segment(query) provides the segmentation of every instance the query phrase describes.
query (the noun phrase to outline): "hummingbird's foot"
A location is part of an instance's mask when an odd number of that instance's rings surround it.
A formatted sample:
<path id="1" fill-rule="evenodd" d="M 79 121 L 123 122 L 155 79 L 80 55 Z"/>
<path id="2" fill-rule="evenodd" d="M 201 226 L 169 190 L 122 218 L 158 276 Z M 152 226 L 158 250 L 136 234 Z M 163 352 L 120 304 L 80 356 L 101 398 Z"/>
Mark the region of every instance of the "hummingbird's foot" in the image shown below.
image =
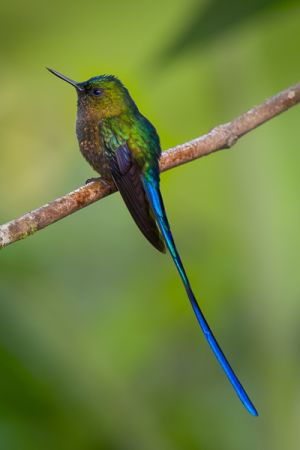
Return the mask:
<path id="1" fill-rule="evenodd" d="M 100 177 L 92 177 L 94 178 L 90 178 L 86 180 L 85 184 L 88 184 L 92 182 L 99 181 L 97 182 L 101 181 L 102 183 L 103 179 Z"/>
<path id="2" fill-rule="evenodd" d="M 101 177 L 98 177 L 87 179 L 85 183 L 86 185 L 92 182 L 99 182 L 103 185 L 108 188 L 111 188 L 113 184 L 111 181 L 111 183 L 107 180 L 100 176 Z"/>

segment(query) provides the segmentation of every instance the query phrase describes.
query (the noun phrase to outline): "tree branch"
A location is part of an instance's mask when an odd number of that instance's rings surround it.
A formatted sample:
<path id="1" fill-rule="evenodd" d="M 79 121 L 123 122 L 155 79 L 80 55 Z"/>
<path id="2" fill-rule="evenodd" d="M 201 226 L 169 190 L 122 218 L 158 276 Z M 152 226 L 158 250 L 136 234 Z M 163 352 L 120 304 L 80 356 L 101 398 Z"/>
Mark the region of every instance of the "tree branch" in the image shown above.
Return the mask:
<path id="1" fill-rule="evenodd" d="M 300 102 L 300 82 L 274 96 L 240 116 L 232 121 L 216 127 L 207 134 L 188 142 L 163 152 L 160 161 L 160 170 L 165 171 L 180 165 L 222 149 L 229 148 L 236 143 L 239 138 L 250 131 Z M 18 240 L 22 239 L 71 214 L 111 194 L 116 191 L 115 187 L 99 181 L 95 181 L 86 185 L 18 218 L 0 226 L 0 249 Z"/>

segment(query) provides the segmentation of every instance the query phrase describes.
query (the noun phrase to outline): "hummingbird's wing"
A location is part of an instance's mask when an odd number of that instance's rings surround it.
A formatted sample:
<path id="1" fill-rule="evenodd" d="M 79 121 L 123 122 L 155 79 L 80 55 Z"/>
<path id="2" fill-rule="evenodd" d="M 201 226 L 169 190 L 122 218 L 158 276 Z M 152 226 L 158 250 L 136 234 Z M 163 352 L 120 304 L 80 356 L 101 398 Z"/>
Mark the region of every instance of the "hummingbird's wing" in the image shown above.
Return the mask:
<path id="1" fill-rule="evenodd" d="M 140 230 L 152 245 L 160 251 L 165 253 L 165 245 L 160 231 L 157 225 L 147 196 L 145 192 L 143 183 L 141 177 L 141 171 L 138 165 L 132 156 L 132 155 L 126 143 L 110 153 L 109 159 L 112 175 L 115 183 L 127 207 Z"/>

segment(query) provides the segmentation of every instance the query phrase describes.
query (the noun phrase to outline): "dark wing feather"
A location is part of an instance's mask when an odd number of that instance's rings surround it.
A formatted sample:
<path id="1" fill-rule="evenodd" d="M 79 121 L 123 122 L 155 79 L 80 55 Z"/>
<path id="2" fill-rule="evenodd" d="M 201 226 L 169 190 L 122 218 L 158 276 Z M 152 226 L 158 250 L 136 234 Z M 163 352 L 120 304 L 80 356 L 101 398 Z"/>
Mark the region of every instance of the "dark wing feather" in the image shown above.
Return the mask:
<path id="1" fill-rule="evenodd" d="M 138 165 L 134 160 L 127 145 L 126 144 L 121 146 L 115 151 L 111 153 L 109 158 L 113 179 L 127 207 L 140 230 L 153 246 L 162 252 L 165 252 L 165 245 L 162 236 L 155 219 L 148 199 L 146 195 L 141 177 L 141 171 Z"/>

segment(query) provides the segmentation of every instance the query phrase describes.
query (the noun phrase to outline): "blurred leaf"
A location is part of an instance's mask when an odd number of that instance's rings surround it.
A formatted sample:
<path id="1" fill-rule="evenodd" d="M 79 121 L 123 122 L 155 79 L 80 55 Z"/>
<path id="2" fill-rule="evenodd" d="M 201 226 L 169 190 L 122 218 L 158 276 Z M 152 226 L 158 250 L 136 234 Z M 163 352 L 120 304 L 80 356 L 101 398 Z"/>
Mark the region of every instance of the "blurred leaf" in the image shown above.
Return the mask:
<path id="1" fill-rule="evenodd" d="M 203 2 L 199 1 L 194 6 L 185 23 L 182 27 L 183 29 L 166 48 L 160 55 L 160 60 L 163 64 L 196 46 L 204 47 L 220 40 L 226 33 L 236 31 L 238 27 L 242 27 L 244 24 L 260 17 L 267 18 L 267 15 L 276 11 L 282 13 L 290 8 L 295 4 L 299 4 L 298 0 L 246 0 L 242 1 L 238 0 L 208 0 Z M 294 11 L 299 13 L 299 7 Z"/>

